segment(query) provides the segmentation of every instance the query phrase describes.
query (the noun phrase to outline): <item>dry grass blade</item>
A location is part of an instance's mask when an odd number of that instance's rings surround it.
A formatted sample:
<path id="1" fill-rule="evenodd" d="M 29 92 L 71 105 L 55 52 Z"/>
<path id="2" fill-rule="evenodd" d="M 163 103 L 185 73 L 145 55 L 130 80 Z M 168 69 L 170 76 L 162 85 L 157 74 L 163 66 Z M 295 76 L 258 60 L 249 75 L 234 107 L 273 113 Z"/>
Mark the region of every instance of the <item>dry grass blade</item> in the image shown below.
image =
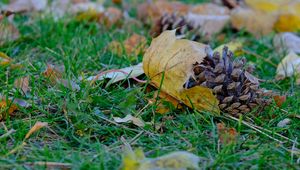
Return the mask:
<path id="1" fill-rule="evenodd" d="M 23 165 L 34 167 L 38 166 L 42 166 L 47 169 L 71 169 L 72 164 L 68 163 L 52 162 L 28 162 Z"/>

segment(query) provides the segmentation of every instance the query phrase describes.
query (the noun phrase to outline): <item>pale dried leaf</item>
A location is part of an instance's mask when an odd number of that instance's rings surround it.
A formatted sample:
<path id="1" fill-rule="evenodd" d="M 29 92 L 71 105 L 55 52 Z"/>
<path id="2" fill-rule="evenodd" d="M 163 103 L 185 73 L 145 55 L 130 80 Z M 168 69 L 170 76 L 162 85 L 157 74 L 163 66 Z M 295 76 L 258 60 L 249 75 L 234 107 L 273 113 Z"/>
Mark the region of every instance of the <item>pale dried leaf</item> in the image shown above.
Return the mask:
<path id="1" fill-rule="evenodd" d="M 25 137 L 25 139 L 28 139 L 31 135 L 39 130 L 44 127 L 48 126 L 48 123 L 46 122 L 38 122 L 40 121 L 36 122 L 34 126 L 28 131 Z"/>
<path id="2" fill-rule="evenodd" d="M 205 4 L 200 4 L 192 7 L 190 11 L 191 13 L 205 15 L 229 15 L 230 13 L 229 9 L 227 7 L 221 6 L 211 3 L 203 3 Z"/>
<path id="3" fill-rule="evenodd" d="M 92 76 L 86 79 L 89 81 L 102 80 L 103 80 L 106 78 L 107 78 L 111 79 L 109 83 L 115 83 L 119 81 L 123 80 L 127 78 L 131 78 L 140 76 L 140 75 L 144 74 L 142 63 L 140 63 L 137 65 L 128 67 L 120 69 L 115 70 L 107 73 L 108 74 L 102 74 L 99 76 Z"/>
<path id="4" fill-rule="evenodd" d="M 186 15 L 188 21 L 193 24 L 195 28 L 199 28 L 202 34 L 207 35 L 205 36 L 209 37 L 213 34 L 220 32 L 230 20 L 230 16 L 228 15 L 203 15 L 192 13 L 188 13 L 187 17 Z"/>
<path id="5" fill-rule="evenodd" d="M 5 43 L 13 41 L 19 38 L 20 34 L 19 36 L 19 32 L 18 30 L 15 26 L 10 23 L 6 22 L 4 22 L 0 20 L 0 45 L 4 44 Z"/>
<path id="6" fill-rule="evenodd" d="M 15 88 L 21 89 L 23 92 L 24 93 L 26 94 L 30 89 L 29 86 L 29 77 L 27 76 L 25 77 L 21 77 L 16 79 L 14 83 Z"/>
<path id="7" fill-rule="evenodd" d="M 185 89 L 183 86 L 193 73 L 193 66 L 196 62 L 201 63 L 206 55 L 205 48 L 206 50 L 207 46 L 196 42 L 182 39 L 177 39 L 175 35 L 175 30 L 170 31 L 165 31 L 159 36 L 153 40 L 150 46 L 147 50 L 144 56 L 143 61 L 143 68 L 146 74 L 151 80 L 151 84 L 160 89 L 164 92 L 180 101 L 183 101 L 186 105 L 194 108 L 200 110 L 212 111 L 219 114 L 218 101 L 212 93 L 211 89 L 199 86 L 189 89 Z"/>
<path id="8" fill-rule="evenodd" d="M 234 28 L 239 30 L 244 29 L 245 29 L 249 32 L 257 36 L 259 36 L 267 34 L 273 31 L 273 27 L 277 19 L 276 15 L 253 10 L 254 9 L 250 9 L 238 7 L 231 11 L 231 23 Z"/>
<path id="9" fill-rule="evenodd" d="M 287 32 L 279 34 L 278 34 L 274 37 L 273 42 L 274 45 L 277 50 L 281 53 L 285 51 L 291 52 L 292 51 L 296 53 L 300 53 L 300 37 L 293 33 Z"/>
<path id="10" fill-rule="evenodd" d="M 289 123 L 290 125 L 291 120 L 292 119 L 286 118 L 284 119 L 279 122 L 278 121 L 277 127 L 283 128 L 287 126 Z"/>
<path id="11" fill-rule="evenodd" d="M 286 56 L 284 58 L 278 66 L 277 68 L 276 75 L 276 79 L 279 80 L 283 79 L 286 77 L 291 77 L 294 75 L 296 75 L 297 80 L 297 84 L 300 84 L 300 75 L 299 77 L 300 71 L 300 57 L 296 54 L 293 52 L 291 52 Z"/>
<path id="12" fill-rule="evenodd" d="M 48 1 L 49 0 L 18 0 L 14 1 L 8 5 L 4 7 L 4 11 L 5 10 L 16 12 L 20 12 L 37 11 L 41 11 L 45 9 L 46 9 Z"/>
<path id="13" fill-rule="evenodd" d="M 129 114 L 130 115 L 127 115 L 123 118 L 117 117 L 113 117 L 114 121 L 118 123 L 128 123 L 130 122 L 137 126 L 142 127 L 146 126 L 145 125 L 145 123 L 139 118 L 137 118 Z"/>

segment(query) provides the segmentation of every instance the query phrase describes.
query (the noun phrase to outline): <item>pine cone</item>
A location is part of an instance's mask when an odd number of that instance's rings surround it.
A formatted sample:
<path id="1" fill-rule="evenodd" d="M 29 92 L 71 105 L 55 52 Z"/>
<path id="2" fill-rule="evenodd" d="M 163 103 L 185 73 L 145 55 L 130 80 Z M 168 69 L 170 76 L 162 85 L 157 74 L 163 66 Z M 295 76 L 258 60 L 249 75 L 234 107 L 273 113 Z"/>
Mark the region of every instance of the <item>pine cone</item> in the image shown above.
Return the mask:
<path id="1" fill-rule="evenodd" d="M 177 29 L 176 31 L 176 35 L 179 36 L 183 36 L 188 37 L 188 39 L 196 41 L 196 40 L 200 39 L 201 35 L 200 30 L 198 27 L 194 26 L 194 24 L 188 21 L 186 17 L 184 16 L 173 13 L 171 14 L 166 13 L 159 19 L 151 30 L 151 34 L 154 38 L 155 37 L 159 35 L 163 32 L 167 30 L 172 30 Z"/>
<path id="2" fill-rule="evenodd" d="M 195 63 L 193 68 L 194 74 L 184 86 L 186 88 L 190 88 L 199 85 L 207 87 L 213 90 L 213 92 L 216 96 L 219 101 L 219 106 L 222 111 L 232 114 L 233 116 L 237 116 L 244 113 L 247 113 L 256 108 L 262 108 L 270 103 L 271 99 L 266 97 L 273 95 L 272 93 L 263 89 L 259 88 L 259 80 L 250 73 L 254 70 L 253 66 L 246 67 L 246 58 L 239 58 L 233 61 L 233 53 L 227 49 L 229 47 L 223 47 L 222 58 L 218 52 L 213 53 L 213 55 L 207 55 L 202 63 Z M 249 70 L 250 72 L 246 71 Z"/>

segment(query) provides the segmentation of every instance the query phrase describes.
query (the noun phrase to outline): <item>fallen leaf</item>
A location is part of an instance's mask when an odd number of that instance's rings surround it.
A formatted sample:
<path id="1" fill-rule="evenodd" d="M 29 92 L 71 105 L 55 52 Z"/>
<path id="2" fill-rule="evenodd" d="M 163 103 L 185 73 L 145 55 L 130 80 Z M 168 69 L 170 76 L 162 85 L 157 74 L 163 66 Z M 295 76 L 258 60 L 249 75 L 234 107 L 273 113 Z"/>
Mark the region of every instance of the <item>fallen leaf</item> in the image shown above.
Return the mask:
<path id="1" fill-rule="evenodd" d="M 17 110 L 18 110 L 17 104 L 16 106 L 14 103 L 13 104 L 11 100 L 0 99 L 0 121 L 1 121 L 6 118 L 7 113 L 8 114 L 10 115 Z"/>
<path id="2" fill-rule="evenodd" d="M 207 46 L 196 42 L 182 39 L 176 39 L 175 30 L 170 31 L 165 31 L 159 36 L 153 40 L 150 46 L 147 50 L 144 56 L 143 61 L 143 68 L 146 74 L 150 79 L 152 85 L 171 96 L 189 106 L 201 111 L 210 111 L 213 113 L 219 113 L 218 101 L 213 94 L 211 89 L 200 86 L 195 87 L 188 89 L 186 89 L 183 87 L 193 73 L 193 66 L 196 62 L 201 63 L 206 55 L 206 50 Z"/>
<path id="3" fill-rule="evenodd" d="M 238 7 L 231 11 L 231 23 L 233 27 L 234 28 L 239 30 L 244 29 L 245 29 L 249 32 L 257 36 L 265 35 L 273 31 L 273 27 L 277 19 L 276 15 L 259 11 L 256 11 L 252 9 L 248 8 L 244 8 Z"/>
<path id="4" fill-rule="evenodd" d="M 92 76 L 86 79 L 89 81 L 103 80 L 106 78 L 107 78 L 111 79 L 109 83 L 115 83 L 119 81 L 123 80 L 127 78 L 134 78 L 139 76 L 143 74 L 144 74 L 142 63 L 140 63 L 134 66 L 126 67 L 126 68 L 111 70 L 105 72 L 107 73 L 101 73 L 95 76 Z"/>
<path id="5" fill-rule="evenodd" d="M 0 66 L 4 66 L 9 64 L 10 62 L 11 64 L 12 59 L 5 54 L 6 53 L 0 52 Z"/>
<path id="6" fill-rule="evenodd" d="M 281 53 L 286 51 L 290 52 L 292 51 L 296 53 L 300 53 L 300 37 L 293 33 L 289 32 L 285 32 L 285 33 L 278 34 L 274 37 L 273 42 L 274 45 L 277 50 L 277 51 Z"/>
<path id="7" fill-rule="evenodd" d="M 286 13 L 279 15 L 278 19 L 275 24 L 274 26 L 275 30 L 279 31 L 280 32 L 295 32 L 299 30 L 300 30 L 300 12 L 298 13 Z"/>
<path id="8" fill-rule="evenodd" d="M 156 20 L 160 18 L 163 14 L 167 13 L 171 13 L 175 12 L 180 15 L 182 14 L 184 15 L 188 13 L 190 7 L 188 5 L 178 2 L 170 2 L 162 0 L 160 1 L 147 1 L 141 4 L 137 7 L 138 14 L 138 18 L 142 21 L 146 23 L 155 23 Z"/>
<path id="9" fill-rule="evenodd" d="M 36 122 L 34 126 L 28 131 L 25 137 L 25 139 L 28 139 L 31 135 L 39 130 L 44 127 L 48 126 L 48 123 L 46 122 L 38 122 L 40 121 Z"/>
<path id="10" fill-rule="evenodd" d="M 110 7 L 106 9 L 102 18 L 100 18 L 101 22 L 105 24 L 105 26 L 110 27 L 114 25 L 118 25 L 118 23 L 122 21 L 123 14 L 121 10 L 117 8 L 111 7 Z"/>
<path id="11" fill-rule="evenodd" d="M 48 64 L 47 63 L 47 67 L 46 69 L 43 73 L 43 76 L 49 79 L 52 84 L 56 84 L 58 80 L 62 78 L 62 73 L 52 65 Z"/>
<path id="12" fill-rule="evenodd" d="M 19 38 L 20 34 L 19 36 L 19 32 L 18 30 L 14 25 L 10 23 L 5 21 L 5 22 L 0 20 L 0 45 L 4 45 L 2 44 L 13 41 Z"/>
<path id="13" fill-rule="evenodd" d="M 22 12 L 35 11 L 39 11 L 44 10 L 47 6 L 48 0 L 17 0 L 13 1 L 8 5 L 4 7 L 4 11 L 5 10 L 16 12 Z"/>
<path id="14" fill-rule="evenodd" d="M 25 77 L 17 78 L 14 83 L 15 88 L 21 89 L 23 93 L 24 93 L 26 94 L 29 90 L 30 89 L 29 86 L 29 77 L 27 76 Z"/>
<path id="15" fill-rule="evenodd" d="M 134 151 L 129 150 L 125 150 L 125 153 L 123 157 L 123 162 L 121 168 L 121 169 L 126 170 L 181 170 L 196 169 L 200 169 L 199 166 L 200 158 L 197 156 L 191 153 L 184 151 L 182 151 L 172 152 L 163 156 L 155 158 L 147 158 L 145 157 L 143 151 L 140 149 L 138 149 Z"/>
<path id="16" fill-rule="evenodd" d="M 269 12 L 278 12 L 282 5 L 283 5 L 289 2 L 291 0 L 245 0 L 246 4 L 251 8 L 258 11 Z"/>
<path id="17" fill-rule="evenodd" d="M 108 48 L 114 53 L 120 56 L 124 53 L 126 53 L 128 57 L 133 57 L 135 60 L 139 54 L 144 53 L 145 50 L 147 45 L 147 41 L 145 37 L 137 34 L 134 34 L 121 43 L 116 41 L 112 41 L 109 45 Z"/>
<path id="18" fill-rule="evenodd" d="M 205 15 L 192 13 L 188 13 L 187 18 L 188 22 L 193 23 L 194 27 L 195 28 L 199 28 L 202 34 L 203 34 L 207 37 L 212 37 L 210 36 L 221 31 L 229 21 L 230 20 L 230 16 L 228 15 Z"/>
<path id="19" fill-rule="evenodd" d="M 283 128 L 287 126 L 289 123 L 290 125 L 291 120 L 292 119 L 286 118 L 284 119 L 279 122 L 278 121 L 277 127 Z"/>
<path id="20" fill-rule="evenodd" d="M 217 129 L 219 137 L 220 142 L 223 144 L 231 144 L 236 143 L 238 133 L 237 133 L 235 128 L 230 128 L 226 127 L 224 123 L 218 123 L 217 125 Z"/>
<path id="21" fill-rule="evenodd" d="M 300 84 L 300 57 L 296 54 L 294 52 L 290 52 L 287 56 L 285 56 L 283 60 L 280 63 L 277 68 L 276 73 L 276 78 L 277 80 L 281 80 L 287 77 L 291 77 L 294 75 L 296 76 L 296 80 L 297 84 Z"/>
<path id="22" fill-rule="evenodd" d="M 227 7 L 221 6 L 211 3 L 203 3 L 205 4 L 201 4 L 193 6 L 190 11 L 191 13 L 205 15 L 219 15 L 223 16 L 225 15 L 229 15 L 230 13 L 229 9 Z"/>
<path id="23" fill-rule="evenodd" d="M 133 117 L 133 116 L 129 114 L 130 115 L 126 115 L 124 118 L 114 117 L 113 116 L 114 121 L 118 123 L 126 123 L 131 122 L 135 125 L 139 127 L 144 127 L 145 125 L 145 123 L 139 118 Z"/>
<path id="24" fill-rule="evenodd" d="M 229 50 L 235 53 L 239 53 L 240 55 L 241 51 L 241 50 L 243 46 L 244 41 L 240 39 L 236 40 L 235 40 L 225 44 L 223 44 L 214 49 L 214 52 L 220 52 L 218 53 L 222 54 L 223 49 L 226 45 L 227 46 Z"/>
<path id="25" fill-rule="evenodd" d="M 285 95 L 283 96 L 277 95 L 273 97 L 273 98 L 275 102 L 278 107 L 281 107 L 282 105 L 286 100 L 286 96 Z"/>

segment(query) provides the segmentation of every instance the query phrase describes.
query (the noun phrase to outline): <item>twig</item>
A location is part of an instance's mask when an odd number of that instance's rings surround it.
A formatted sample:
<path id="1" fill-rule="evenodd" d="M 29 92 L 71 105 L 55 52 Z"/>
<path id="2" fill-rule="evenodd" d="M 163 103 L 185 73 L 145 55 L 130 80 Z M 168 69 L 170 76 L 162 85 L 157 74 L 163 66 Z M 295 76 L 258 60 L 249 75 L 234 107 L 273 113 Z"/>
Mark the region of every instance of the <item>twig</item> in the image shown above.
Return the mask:
<path id="1" fill-rule="evenodd" d="M 277 65 L 273 63 L 270 59 L 265 58 L 262 56 L 250 51 L 248 51 L 244 49 L 241 50 L 247 54 L 253 55 L 254 56 L 265 61 L 266 62 L 275 67 L 277 67 Z"/>
<path id="2" fill-rule="evenodd" d="M 3 138 L 4 139 L 12 134 L 16 132 L 16 130 L 12 129 L 11 129 L 4 134 L 0 136 L 0 142 Z"/>
<path id="3" fill-rule="evenodd" d="M 291 142 L 298 144 L 299 143 L 295 141 L 284 136 L 277 133 L 273 133 L 272 131 L 265 129 L 256 125 L 251 124 L 242 120 L 242 123 L 247 126 L 266 136 L 280 143 L 284 143 L 283 142 L 273 137 L 262 131 L 260 130 L 265 130 L 265 131 L 281 137 Z M 236 121 L 238 121 L 240 120 L 236 118 L 229 115 L 224 115 L 227 117 Z"/>
<path id="4" fill-rule="evenodd" d="M 71 169 L 71 165 L 73 164 L 67 163 L 51 162 L 29 162 L 25 163 L 25 165 L 30 166 L 43 166 L 50 169 L 57 169 L 55 168 L 64 169 Z"/>

